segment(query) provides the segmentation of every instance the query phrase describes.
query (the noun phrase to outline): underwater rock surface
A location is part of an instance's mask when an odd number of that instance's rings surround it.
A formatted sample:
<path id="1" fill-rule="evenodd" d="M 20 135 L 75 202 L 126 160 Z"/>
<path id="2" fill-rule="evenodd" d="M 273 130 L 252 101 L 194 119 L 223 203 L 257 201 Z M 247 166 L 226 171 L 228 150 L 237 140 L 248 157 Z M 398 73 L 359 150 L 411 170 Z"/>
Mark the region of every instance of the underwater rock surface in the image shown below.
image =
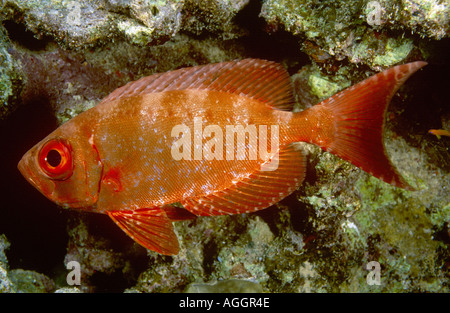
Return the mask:
<path id="1" fill-rule="evenodd" d="M 20 70 L 20 66 L 16 60 L 11 55 L 8 51 L 10 47 L 10 43 L 7 37 L 6 30 L 0 25 L 0 65 L 1 63 L 0 72 L 0 120 L 5 118 L 16 109 L 18 102 L 18 95 L 20 94 L 23 84 L 22 82 L 23 76 Z"/>
<path id="2" fill-rule="evenodd" d="M 292 292 L 449 292 L 450 236 L 450 138 L 431 136 L 427 131 L 432 128 L 450 130 L 449 91 L 449 7 L 447 2 L 428 0 L 376 1 L 342 0 L 324 2 L 313 0 L 214 0 L 210 1 L 168 0 L 161 1 L 143 0 L 37 1 L 3 0 L 0 4 L 0 140 L 11 152 L 2 156 L 2 201 L 0 205 L 0 292 L 213 292 L 217 291 Z M 385 141 L 391 160 L 416 191 L 397 190 L 313 145 L 299 143 L 308 156 L 306 180 L 297 191 L 279 203 L 261 212 L 231 216 L 205 217 L 174 223 L 181 249 L 177 256 L 169 257 L 145 250 L 130 239 L 106 216 L 62 210 L 44 198 L 21 177 L 15 166 L 22 154 L 60 124 L 93 106 L 115 88 L 144 76 L 182 67 L 243 58 L 264 58 L 281 62 L 291 74 L 297 101 L 295 110 L 303 110 L 382 69 L 408 61 L 425 60 L 430 64 L 411 78 L 393 99 L 387 113 Z M 71 270 L 65 267 L 72 261 L 78 262 L 82 273 L 80 285 L 70 286 L 65 279 Z M 381 281 L 367 281 L 374 264 L 379 264 Z"/>
<path id="3" fill-rule="evenodd" d="M 263 3 L 261 14 L 272 29 L 284 28 L 295 35 L 302 35 L 302 45 L 317 45 L 324 59 L 332 56 L 338 60 L 347 58 L 353 63 L 362 63 L 370 65 L 374 70 L 389 67 L 405 59 L 411 52 L 414 47 L 414 38 L 404 36 L 405 32 L 419 34 L 421 38 L 440 39 L 448 37 L 450 29 L 450 10 L 449 5 L 439 1 L 423 1 L 413 0 L 395 1 L 385 0 L 375 1 L 353 0 L 341 0 L 322 2 L 311 0 L 268 0 Z"/>

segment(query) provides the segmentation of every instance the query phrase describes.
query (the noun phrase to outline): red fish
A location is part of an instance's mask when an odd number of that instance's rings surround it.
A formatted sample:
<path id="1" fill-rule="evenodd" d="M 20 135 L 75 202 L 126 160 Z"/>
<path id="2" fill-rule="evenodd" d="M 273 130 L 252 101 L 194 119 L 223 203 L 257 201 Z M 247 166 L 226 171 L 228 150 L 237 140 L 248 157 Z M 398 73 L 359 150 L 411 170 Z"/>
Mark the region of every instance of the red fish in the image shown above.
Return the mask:
<path id="1" fill-rule="evenodd" d="M 301 141 L 312 143 L 348 161 L 381 180 L 401 188 L 412 189 L 393 167 L 386 154 L 383 143 L 383 128 L 386 109 L 394 93 L 410 75 L 426 64 L 420 61 L 397 66 L 375 75 L 302 112 L 291 113 L 294 99 L 289 75 L 280 64 L 257 59 L 247 59 L 181 69 L 146 77 L 117 89 L 93 108 L 80 114 L 62 125 L 27 152 L 17 166 L 24 177 L 44 195 L 62 207 L 108 214 L 118 226 L 137 242 L 146 248 L 168 255 L 177 254 L 180 247 L 171 222 L 195 216 L 235 214 L 260 210 L 276 203 L 297 189 L 305 177 L 305 156 L 292 144 Z M 184 209 L 171 205 L 175 203 L 182 204 Z"/>

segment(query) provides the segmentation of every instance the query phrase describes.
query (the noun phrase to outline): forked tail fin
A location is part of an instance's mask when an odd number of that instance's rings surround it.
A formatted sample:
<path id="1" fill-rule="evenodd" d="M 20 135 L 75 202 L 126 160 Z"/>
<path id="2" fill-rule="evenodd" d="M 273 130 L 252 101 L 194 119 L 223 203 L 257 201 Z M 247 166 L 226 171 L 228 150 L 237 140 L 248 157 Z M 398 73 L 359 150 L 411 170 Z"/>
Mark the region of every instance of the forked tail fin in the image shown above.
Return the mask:
<path id="1" fill-rule="evenodd" d="M 310 109 L 313 114 L 319 116 L 320 123 L 316 132 L 312 136 L 311 142 L 359 167 L 374 176 L 395 186 L 410 190 L 414 189 L 402 178 L 388 159 L 383 142 L 383 131 L 386 109 L 392 97 L 401 85 L 416 71 L 427 64 L 426 62 L 419 61 L 396 66 L 373 76 L 333 96 Z"/>

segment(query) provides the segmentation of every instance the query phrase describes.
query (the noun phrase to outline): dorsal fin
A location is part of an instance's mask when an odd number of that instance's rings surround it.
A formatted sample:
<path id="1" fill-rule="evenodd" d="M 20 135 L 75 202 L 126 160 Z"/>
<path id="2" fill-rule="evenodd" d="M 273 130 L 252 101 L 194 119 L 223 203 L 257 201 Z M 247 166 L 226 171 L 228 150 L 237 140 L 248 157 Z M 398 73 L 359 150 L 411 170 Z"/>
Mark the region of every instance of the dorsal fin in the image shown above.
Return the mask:
<path id="1" fill-rule="evenodd" d="M 257 59 L 245 59 L 240 61 L 231 61 L 179 69 L 173 71 L 151 75 L 129 83 L 117 89 L 101 101 L 103 102 L 110 101 L 126 97 L 157 92 L 191 89 L 197 89 L 221 91 L 248 96 L 264 102 L 273 107 L 282 110 L 291 110 L 294 104 L 294 100 L 290 78 L 288 73 L 280 64 L 269 61 Z"/>

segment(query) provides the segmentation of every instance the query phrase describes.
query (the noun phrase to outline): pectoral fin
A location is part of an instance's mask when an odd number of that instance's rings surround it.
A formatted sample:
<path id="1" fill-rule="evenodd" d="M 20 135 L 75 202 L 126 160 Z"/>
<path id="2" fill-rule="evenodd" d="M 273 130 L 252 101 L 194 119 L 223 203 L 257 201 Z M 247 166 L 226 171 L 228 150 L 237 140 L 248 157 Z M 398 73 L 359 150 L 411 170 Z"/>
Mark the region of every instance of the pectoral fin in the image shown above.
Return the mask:
<path id="1" fill-rule="evenodd" d="M 145 208 L 132 211 L 118 211 L 106 212 L 118 226 L 128 235 L 139 244 L 146 248 L 164 255 L 173 255 L 178 254 L 179 250 L 178 240 L 173 229 L 173 226 L 171 221 L 164 210 L 158 207 L 153 208 Z"/>

